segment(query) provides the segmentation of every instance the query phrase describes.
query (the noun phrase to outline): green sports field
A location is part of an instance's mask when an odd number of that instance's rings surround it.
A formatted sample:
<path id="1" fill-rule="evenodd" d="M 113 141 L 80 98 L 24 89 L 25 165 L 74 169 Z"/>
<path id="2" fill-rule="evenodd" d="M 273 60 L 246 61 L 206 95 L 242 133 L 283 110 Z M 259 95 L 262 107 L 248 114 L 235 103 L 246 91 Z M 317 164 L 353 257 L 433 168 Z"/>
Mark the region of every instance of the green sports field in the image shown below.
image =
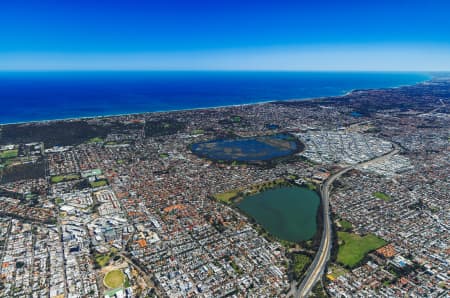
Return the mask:
<path id="1" fill-rule="evenodd" d="M 366 254 L 385 245 L 388 242 L 374 235 L 370 234 L 362 237 L 356 234 L 345 232 L 338 232 L 339 247 L 338 251 L 337 262 L 349 267 L 353 267 L 357 265 L 364 258 Z"/>
<path id="2" fill-rule="evenodd" d="M 124 284 L 125 280 L 125 274 L 120 270 L 112 270 L 105 275 L 104 279 L 104 283 L 107 287 L 112 289 L 120 287 Z"/>

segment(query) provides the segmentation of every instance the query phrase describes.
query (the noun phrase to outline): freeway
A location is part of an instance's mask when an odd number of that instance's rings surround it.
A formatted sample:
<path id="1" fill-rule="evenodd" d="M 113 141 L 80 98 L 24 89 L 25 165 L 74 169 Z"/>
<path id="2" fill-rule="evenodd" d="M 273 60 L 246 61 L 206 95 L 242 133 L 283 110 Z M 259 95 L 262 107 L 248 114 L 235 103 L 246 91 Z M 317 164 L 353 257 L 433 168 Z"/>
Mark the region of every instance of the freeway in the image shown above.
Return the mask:
<path id="1" fill-rule="evenodd" d="M 399 152 L 399 148 L 394 144 L 394 149 L 388 153 L 368 161 L 362 162 L 358 164 L 344 168 L 330 176 L 321 186 L 320 188 L 323 210 L 323 229 L 320 246 L 313 261 L 308 269 L 302 282 L 295 292 L 295 297 L 307 297 L 314 286 L 321 277 L 324 271 L 330 256 L 332 241 L 332 232 L 331 221 L 329 211 L 329 199 L 330 189 L 334 181 L 350 170 L 358 166 L 361 166 L 380 161 L 384 159 L 389 158 Z"/>

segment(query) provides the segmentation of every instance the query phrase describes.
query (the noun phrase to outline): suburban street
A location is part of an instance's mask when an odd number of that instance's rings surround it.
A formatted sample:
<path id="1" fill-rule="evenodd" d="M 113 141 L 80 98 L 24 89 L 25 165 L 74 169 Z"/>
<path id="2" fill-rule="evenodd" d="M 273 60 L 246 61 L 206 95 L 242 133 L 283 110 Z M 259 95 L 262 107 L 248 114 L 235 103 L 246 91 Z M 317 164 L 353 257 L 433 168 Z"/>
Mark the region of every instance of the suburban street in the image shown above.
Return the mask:
<path id="1" fill-rule="evenodd" d="M 331 225 L 331 221 L 329 211 L 329 199 L 330 189 L 334 181 L 347 172 L 357 166 L 365 165 L 388 158 L 398 153 L 400 151 L 396 146 L 395 149 L 384 155 L 365 162 L 360 163 L 356 165 L 344 168 L 331 176 L 321 185 L 320 190 L 322 200 L 323 212 L 323 229 L 320 247 L 302 282 L 295 292 L 295 297 L 307 297 L 311 290 L 322 275 L 330 256 L 332 240 Z"/>

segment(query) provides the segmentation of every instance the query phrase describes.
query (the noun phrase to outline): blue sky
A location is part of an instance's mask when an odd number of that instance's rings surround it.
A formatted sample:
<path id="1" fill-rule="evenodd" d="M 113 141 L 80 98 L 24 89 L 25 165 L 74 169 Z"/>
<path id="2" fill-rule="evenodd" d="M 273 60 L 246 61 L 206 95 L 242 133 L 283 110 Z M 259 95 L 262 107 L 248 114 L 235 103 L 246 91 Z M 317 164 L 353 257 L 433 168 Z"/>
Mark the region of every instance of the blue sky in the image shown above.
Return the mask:
<path id="1" fill-rule="evenodd" d="M 194 69 L 249 70 L 450 70 L 450 2 L 445 0 L 410 1 L 398 0 L 356 1 L 343 0 L 339 1 L 267 1 L 242 0 L 214 1 L 134 0 L 122 1 L 106 0 L 87 1 L 15 0 L 0 2 L 0 70 L 125 69 L 189 70 Z"/>

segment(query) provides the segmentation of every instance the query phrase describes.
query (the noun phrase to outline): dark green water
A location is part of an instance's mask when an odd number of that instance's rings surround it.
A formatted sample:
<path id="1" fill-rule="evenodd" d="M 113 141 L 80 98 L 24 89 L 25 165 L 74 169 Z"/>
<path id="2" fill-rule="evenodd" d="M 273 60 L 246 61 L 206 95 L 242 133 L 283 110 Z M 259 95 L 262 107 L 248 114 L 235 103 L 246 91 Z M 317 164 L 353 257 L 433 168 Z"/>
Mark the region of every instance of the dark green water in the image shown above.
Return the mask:
<path id="1" fill-rule="evenodd" d="M 315 192 L 303 187 L 282 187 L 262 192 L 262 193 L 247 197 L 237 204 L 237 207 L 252 217 L 271 234 L 281 239 L 295 242 L 312 239 L 317 229 L 316 216 L 320 201 L 319 195 Z"/>

